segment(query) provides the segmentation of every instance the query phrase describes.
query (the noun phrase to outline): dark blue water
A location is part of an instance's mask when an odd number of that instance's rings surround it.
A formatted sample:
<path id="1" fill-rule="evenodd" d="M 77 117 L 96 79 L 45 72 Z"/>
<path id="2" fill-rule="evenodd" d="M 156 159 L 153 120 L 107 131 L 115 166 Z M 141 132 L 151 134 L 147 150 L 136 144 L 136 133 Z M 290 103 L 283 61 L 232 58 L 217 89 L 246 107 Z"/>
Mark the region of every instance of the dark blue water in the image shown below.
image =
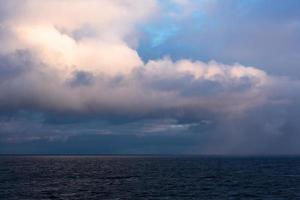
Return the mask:
<path id="1" fill-rule="evenodd" d="M 169 157 L 98 156 L 0 156 L 0 199 L 8 200 L 13 199 L 173 199 L 273 199 L 300 199 L 300 157 L 294 157 L 212 157 L 173 156 Z"/>

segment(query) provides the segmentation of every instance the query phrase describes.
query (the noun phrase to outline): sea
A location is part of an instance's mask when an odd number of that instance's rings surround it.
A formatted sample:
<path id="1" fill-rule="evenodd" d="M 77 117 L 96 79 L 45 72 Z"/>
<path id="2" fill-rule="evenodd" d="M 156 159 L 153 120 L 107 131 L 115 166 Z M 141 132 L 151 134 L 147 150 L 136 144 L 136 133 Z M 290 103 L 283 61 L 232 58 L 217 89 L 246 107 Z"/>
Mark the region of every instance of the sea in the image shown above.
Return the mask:
<path id="1" fill-rule="evenodd" d="M 1 155 L 0 160 L 0 200 L 43 200 L 58 199 L 83 200 L 87 199 L 104 200 L 125 200 L 146 199 L 161 200 L 168 199 L 172 200 L 215 199 L 268 199 L 272 200 L 281 199 L 300 199 L 300 157 L 293 156 L 187 156 L 167 155 L 163 156 L 149 155 L 130 155 L 126 156 L 116 155 L 92 155 L 86 156 L 80 155 L 59 156 L 50 155 L 36 156 L 28 155 L 24 156 Z"/>

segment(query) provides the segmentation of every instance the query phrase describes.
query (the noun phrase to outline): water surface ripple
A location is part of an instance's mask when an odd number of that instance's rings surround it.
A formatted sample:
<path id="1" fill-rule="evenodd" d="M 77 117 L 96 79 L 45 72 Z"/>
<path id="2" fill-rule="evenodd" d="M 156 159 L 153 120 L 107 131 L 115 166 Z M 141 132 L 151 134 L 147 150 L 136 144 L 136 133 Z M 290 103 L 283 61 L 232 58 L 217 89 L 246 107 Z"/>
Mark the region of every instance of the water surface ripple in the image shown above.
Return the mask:
<path id="1" fill-rule="evenodd" d="M 300 157 L 227 157 L 181 156 L 166 156 L 160 157 L 152 156 L 0 156 L 0 199 L 6 200 L 17 199 L 59 199 L 63 200 L 68 199 L 102 199 L 113 200 L 122 199 L 170 199 L 174 200 L 189 199 L 271 199 L 300 199 Z"/>

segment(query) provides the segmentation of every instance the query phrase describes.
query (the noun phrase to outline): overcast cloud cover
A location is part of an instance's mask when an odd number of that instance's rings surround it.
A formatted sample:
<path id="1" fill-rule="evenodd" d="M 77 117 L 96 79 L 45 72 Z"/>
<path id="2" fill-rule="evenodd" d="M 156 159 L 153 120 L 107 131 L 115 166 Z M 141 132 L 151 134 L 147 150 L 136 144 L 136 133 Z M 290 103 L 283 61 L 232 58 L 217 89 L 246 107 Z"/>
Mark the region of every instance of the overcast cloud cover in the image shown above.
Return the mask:
<path id="1" fill-rule="evenodd" d="M 31 0 L 22 1 L 14 0 L 0 1 L 0 153 L 184 153 L 209 154 L 300 154 L 300 111 L 299 106 L 300 74 L 298 69 L 300 61 L 299 49 L 300 35 L 300 3 L 296 0 L 283 1 L 255 0 L 228 1 L 210 0 L 195 1 L 191 0 L 170 0 L 166 1 L 144 0 L 91 0 L 87 1 Z"/>

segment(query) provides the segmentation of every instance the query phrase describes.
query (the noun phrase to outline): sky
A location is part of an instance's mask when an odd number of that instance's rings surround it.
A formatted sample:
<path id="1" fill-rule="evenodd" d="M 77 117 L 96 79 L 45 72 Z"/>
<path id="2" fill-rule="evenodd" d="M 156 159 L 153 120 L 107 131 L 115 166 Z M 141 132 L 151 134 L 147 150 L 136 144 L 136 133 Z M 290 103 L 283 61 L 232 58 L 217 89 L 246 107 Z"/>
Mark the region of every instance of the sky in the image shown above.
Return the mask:
<path id="1" fill-rule="evenodd" d="M 0 7 L 0 154 L 218 154 L 222 155 L 283 154 L 300 154 L 300 148 L 300 1 L 293 0 L 121 0 L 2 0 Z"/>

